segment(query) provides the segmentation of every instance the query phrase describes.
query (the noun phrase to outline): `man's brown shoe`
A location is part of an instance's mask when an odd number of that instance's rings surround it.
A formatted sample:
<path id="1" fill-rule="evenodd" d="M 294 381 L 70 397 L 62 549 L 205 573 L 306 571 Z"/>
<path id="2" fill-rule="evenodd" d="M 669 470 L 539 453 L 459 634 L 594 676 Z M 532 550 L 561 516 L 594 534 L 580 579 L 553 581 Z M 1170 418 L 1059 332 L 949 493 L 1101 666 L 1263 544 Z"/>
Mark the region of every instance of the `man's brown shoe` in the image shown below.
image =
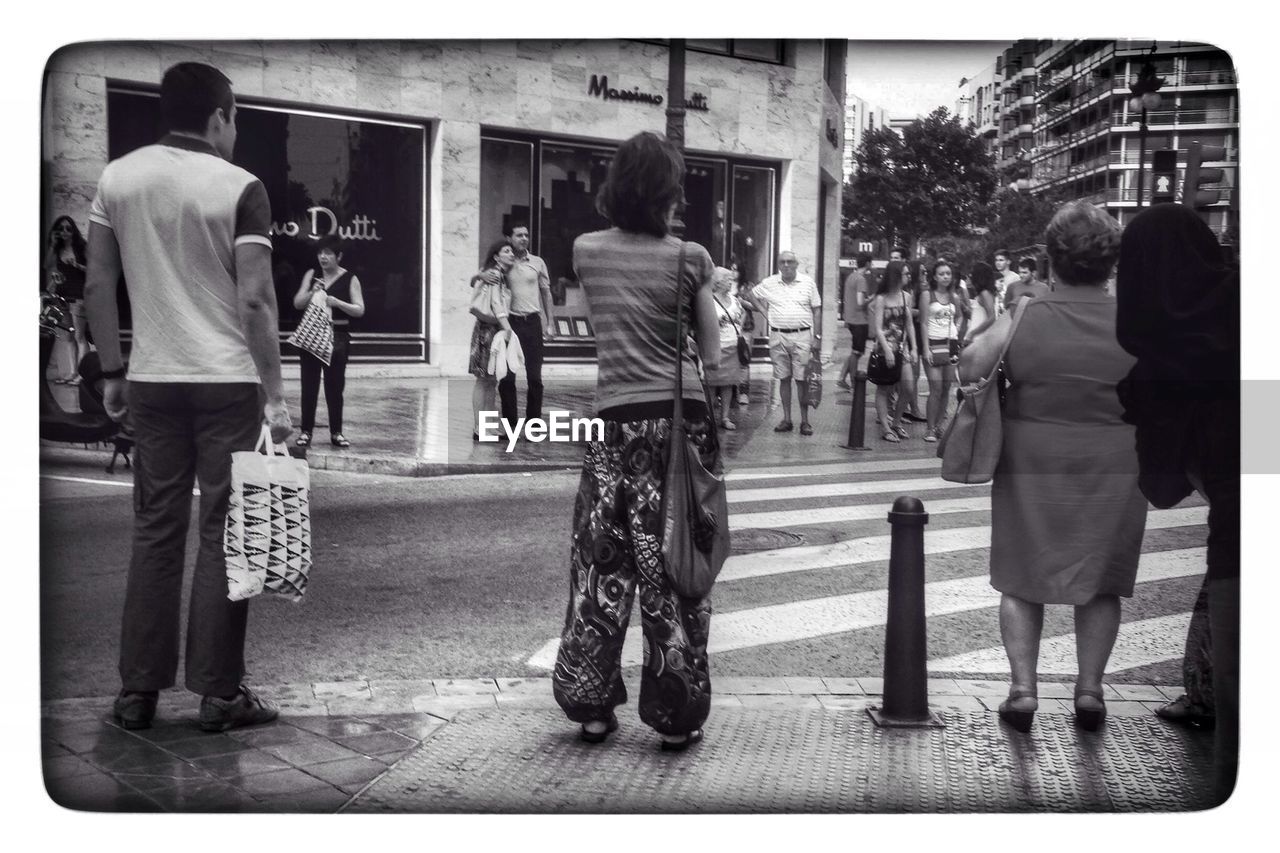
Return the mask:
<path id="1" fill-rule="evenodd" d="M 136 692 L 122 689 L 113 703 L 113 717 L 124 729 L 137 730 L 150 728 L 157 707 L 158 691 Z"/>
<path id="2" fill-rule="evenodd" d="M 229 701 L 216 696 L 203 696 L 199 713 L 200 726 L 203 731 L 221 732 L 234 728 L 271 722 L 278 717 L 279 709 L 277 705 L 259 697 L 245 685 L 241 685 L 235 697 Z"/>

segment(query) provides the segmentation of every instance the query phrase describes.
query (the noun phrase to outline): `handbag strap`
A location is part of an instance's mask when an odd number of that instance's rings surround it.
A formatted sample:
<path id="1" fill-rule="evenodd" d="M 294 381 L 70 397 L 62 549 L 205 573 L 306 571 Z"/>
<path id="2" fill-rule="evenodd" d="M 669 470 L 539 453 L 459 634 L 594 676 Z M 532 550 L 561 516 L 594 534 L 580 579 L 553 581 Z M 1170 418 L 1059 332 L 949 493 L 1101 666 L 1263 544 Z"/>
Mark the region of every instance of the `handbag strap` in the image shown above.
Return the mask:
<path id="1" fill-rule="evenodd" d="M 684 298 L 682 281 L 686 254 L 686 243 L 682 239 L 679 252 L 676 269 L 676 292 L 677 304 L 675 360 L 676 364 L 675 395 L 673 410 L 673 430 L 683 424 L 683 354 L 685 343 L 685 337 L 683 329 L 684 319 Z"/>
<path id="2" fill-rule="evenodd" d="M 1025 296 L 1020 298 L 1014 307 L 1012 324 L 1009 332 L 1001 348 L 999 357 L 986 380 L 989 384 L 994 381 L 997 374 L 1003 365 L 1017 329 L 1025 312 L 1026 305 L 1030 298 Z"/>
<path id="3" fill-rule="evenodd" d="M 720 307 L 724 310 L 726 315 L 730 320 L 739 336 L 742 336 L 742 332 L 737 322 L 733 317 L 732 313 L 713 293 L 713 298 Z"/>

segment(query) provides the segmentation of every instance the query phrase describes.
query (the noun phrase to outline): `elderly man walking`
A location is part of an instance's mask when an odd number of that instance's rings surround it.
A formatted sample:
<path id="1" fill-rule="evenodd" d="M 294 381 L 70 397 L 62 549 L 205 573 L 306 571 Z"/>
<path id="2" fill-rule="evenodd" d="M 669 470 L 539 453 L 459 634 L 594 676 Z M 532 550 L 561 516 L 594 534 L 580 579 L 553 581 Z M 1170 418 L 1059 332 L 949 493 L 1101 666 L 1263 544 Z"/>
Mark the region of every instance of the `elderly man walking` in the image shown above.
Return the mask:
<path id="1" fill-rule="evenodd" d="M 773 377 L 779 381 L 783 419 L 775 428 L 775 432 L 789 432 L 794 428 L 791 405 L 792 396 L 791 381 L 795 381 L 798 395 L 805 379 L 805 372 L 812 350 L 820 344 L 819 317 L 821 300 L 816 283 L 811 277 L 798 272 L 798 259 L 792 251 L 782 251 L 778 258 L 779 273 L 766 278 L 751 290 L 751 299 L 764 305 L 770 327 L 770 353 L 773 366 Z M 808 419 L 808 406 L 801 405 L 801 435 L 812 436 L 813 430 Z"/>

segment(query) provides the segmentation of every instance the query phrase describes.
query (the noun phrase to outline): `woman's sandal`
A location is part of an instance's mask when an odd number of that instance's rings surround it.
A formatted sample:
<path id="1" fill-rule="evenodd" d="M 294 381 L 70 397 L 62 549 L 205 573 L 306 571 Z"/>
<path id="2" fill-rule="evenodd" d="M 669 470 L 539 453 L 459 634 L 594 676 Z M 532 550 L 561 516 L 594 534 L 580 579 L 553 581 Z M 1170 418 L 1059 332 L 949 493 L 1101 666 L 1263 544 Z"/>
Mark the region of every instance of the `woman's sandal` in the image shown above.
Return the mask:
<path id="1" fill-rule="evenodd" d="M 346 448 L 350 447 L 350 441 L 345 438 L 341 433 L 331 436 L 331 445 L 338 448 Z"/>
<path id="2" fill-rule="evenodd" d="M 900 439 L 896 433 L 891 430 L 887 430 L 882 436 L 882 440 L 895 443 L 899 443 Z"/>
<path id="3" fill-rule="evenodd" d="M 1083 688 L 1077 686 L 1074 691 L 1075 721 L 1079 726 L 1087 731 L 1097 731 L 1102 725 L 1106 717 L 1106 710 L 1105 701 L 1102 691 Z M 1101 707 L 1099 708 L 1081 707 L 1080 700 L 1087 697 L 1097 700 Z"/>
<path id="4" fill-rule="evenodd" d="M 1019 732 L 1026 733 L 1031 730 L 1035 714 L 1038 709 L 1038 700 L 1035 708 L 1029 710 L 1014 708 L 1013 703 L 1020 700 L 1027 699 L 1037 700 L 1037 692 L 1034 688 L 1012 687 L 1006 700 L 999 705 L 998 712 L 998 717 Z"/>
<path id="5" fill-rule="evenodd" d="M 311 434 L 303 430 L 295 441 L 295 445 L 298 447 L 308 447 L 311 442 Z"/>
<path id="6" fill-rule="evenodd" d="M 671 752 L 680 752 L 684 751 L 691 746 L 701 741 L 703 737 L 703 733 L 702 729 L 696 729 L 681 736 L 668 736 L 664 735 L 661 742 L 661 750 Z M 668 739 L 674 737 L 678 739 Z"/>
<path id="7" fill-rule="evenodd" d="M 580 739 L 587 743 L 596 744 L 604 742 L 612 732 L 618 728 L 618 721 L 615 715 L 611 713 L 607 721 L 594 721 L 582 724 L 580 731 Z M 588 729 L 588 725 L 599 725 L 604 724 L 604 729 L 596 730 Z"/>
<path id="8" fill-rule="evenodd" d="M 892 430 L 902 439 L 910 439 L 910 432 L 902 425 L 899 424 L 892 427 Z"/>

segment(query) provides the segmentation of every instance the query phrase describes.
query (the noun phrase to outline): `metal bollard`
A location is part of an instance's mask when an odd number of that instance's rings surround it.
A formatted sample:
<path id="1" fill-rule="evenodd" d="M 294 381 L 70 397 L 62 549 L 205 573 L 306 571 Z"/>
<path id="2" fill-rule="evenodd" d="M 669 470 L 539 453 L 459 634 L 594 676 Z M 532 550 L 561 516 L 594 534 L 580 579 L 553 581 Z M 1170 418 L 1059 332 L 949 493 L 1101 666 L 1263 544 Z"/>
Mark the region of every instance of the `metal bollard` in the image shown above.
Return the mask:
<path id="1" fill-rule="evenodd" d="M 855 371 L 853 395 L 847 442 L 841 446 L 847 449 L 859 451 L 871 451 L 869 447 L 865 446 L 865 410 L 867 375 L 864 371 Z"/>
<path id="2" fill-rule="evenodd" d="M 916 497 L 902 496 L 897 498 L 887 520 L 892 526 L 888 593 L 882 706 L 868 708 L 868 712 L 878 727 L 945 727 L 944 723 L 928 706 L 927 675 L 927 651 L 924 592 L 924 526 L 929 521 L 923 503 Z"/>

